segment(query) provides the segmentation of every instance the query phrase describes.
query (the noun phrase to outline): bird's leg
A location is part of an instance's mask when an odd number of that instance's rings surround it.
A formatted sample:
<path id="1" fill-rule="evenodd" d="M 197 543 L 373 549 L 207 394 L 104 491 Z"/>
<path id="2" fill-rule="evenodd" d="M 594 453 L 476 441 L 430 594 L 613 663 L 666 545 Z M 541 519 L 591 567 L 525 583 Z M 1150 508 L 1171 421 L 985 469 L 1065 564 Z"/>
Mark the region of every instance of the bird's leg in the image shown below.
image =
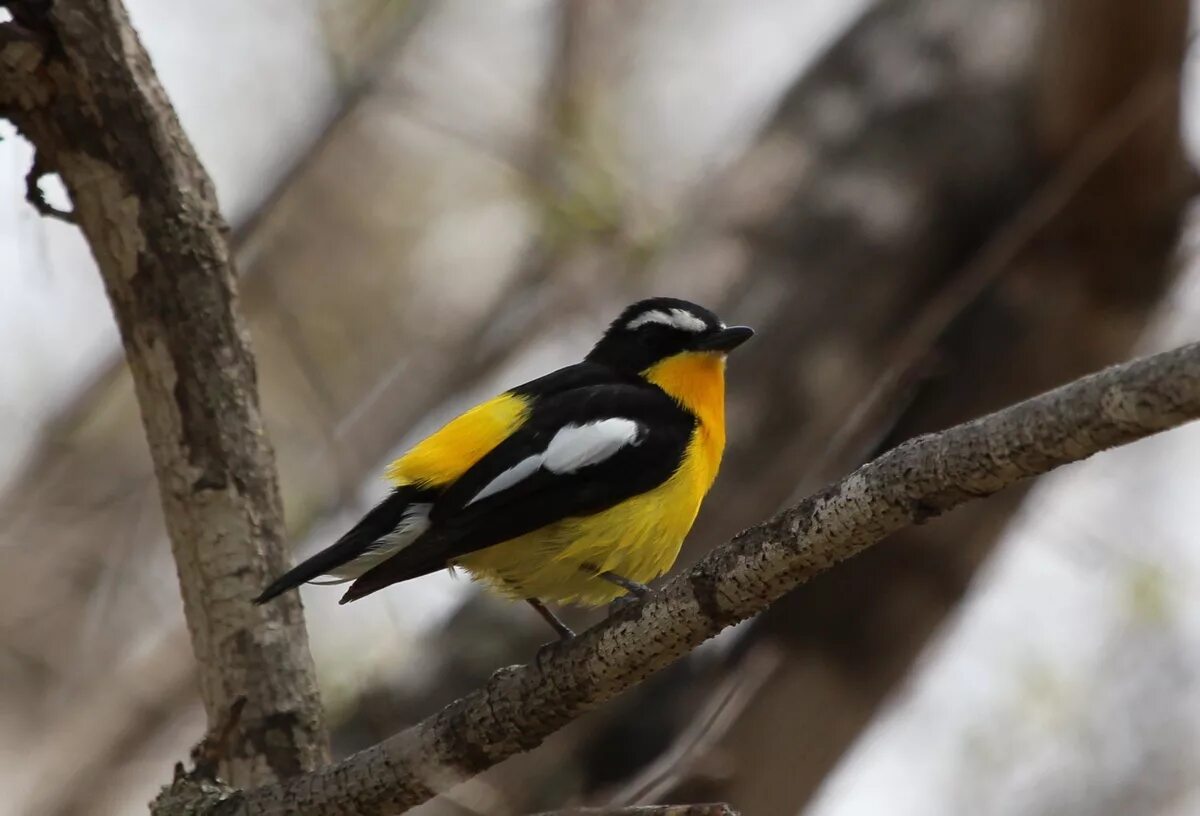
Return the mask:
<path id="1" fill-rule="evenodd" d="M 527 598 L 526 600 L 556 632 L 561 640 L 565 641 L 573 639 L 576 634 L 564 623 L 547 607 L 542 602 L 536 598 Z"/>
<path id="2" fill-rule="evenodd" d="M 626 595 L 617 598 L 609 604 L 609 613 L 613 614 L 631 604 L 644 600 L 653 594 L 653 590 L 646 585 L 632 580 L 612 571 L 600 570 L 596 565 L 586 562 L 581 565 L 581 569 L 594 577 L 600 578 L 623 588 L 627 591 Z"/>
<path id="3" fill-rule="evenodd" d="M 639 600 L 644 600 L 652 594 L 652 590 L 646 585 L 632 580 L 611 571 L 603 571 L 598 573 L 598 577 L 610 582 L 625 589 Z"/>

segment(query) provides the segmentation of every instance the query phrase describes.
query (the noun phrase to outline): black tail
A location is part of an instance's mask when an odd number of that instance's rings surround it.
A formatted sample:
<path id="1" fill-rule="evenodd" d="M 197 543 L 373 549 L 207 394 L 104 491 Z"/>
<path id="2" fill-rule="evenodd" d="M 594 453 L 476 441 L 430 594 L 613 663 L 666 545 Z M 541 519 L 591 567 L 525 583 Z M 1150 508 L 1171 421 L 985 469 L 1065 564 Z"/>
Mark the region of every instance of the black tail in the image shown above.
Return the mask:
<path id="1" fill-rule="evenodd" d="M 420 490 L 407 486 L 396 489 L 386 498 L 369 512 L 350 530 L 329 547 L 314 555 L 290 570 L 267 586 L 253 601 L 256 605 L 261 605 L 290 590 L 330 572 L 362 555 L 371 545 L 396 528 L 410 504 L 419 498 Z"/>
<path id="2" fill-rule="evenodd" d="M 396 583 L 429 574 L 448 567 L 449 550 L 447 544 L 437 536 L 428 536 L 405 548 L 357 578 L 351 585 L 340 600 L 338 604 L 346 604 Z"/>

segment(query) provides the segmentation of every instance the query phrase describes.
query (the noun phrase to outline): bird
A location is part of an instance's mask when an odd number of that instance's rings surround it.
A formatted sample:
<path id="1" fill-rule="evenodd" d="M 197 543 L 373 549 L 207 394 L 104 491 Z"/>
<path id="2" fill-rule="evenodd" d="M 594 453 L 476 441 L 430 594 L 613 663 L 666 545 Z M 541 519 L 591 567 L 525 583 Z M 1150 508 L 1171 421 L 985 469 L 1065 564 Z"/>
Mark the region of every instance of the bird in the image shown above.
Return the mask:
<path id="1" fill-rule="evenodd" d="M 592 606 L 635 601 L 651 594 L 647 584 L 671 568 L 717 475 L 725 445 L 725 372 L 727 355 L 755 334 L 748 326 L 726 326 L 711 310 L 686 300 L 657 296 L 628 305 L 612 322 L 583 360 L 512 388 L 461 413 L 392 462 L 385 471 L 391 492 L 338 540 L 269 584 L 253 602 L 260 605 L 305 583 L 350 583 L 340 603 L 353 601 L 397 583 L 444 569 L 461 569 L 500 595 L 528 602 L 565 641 L 575 636 L 546 603 Z"/>

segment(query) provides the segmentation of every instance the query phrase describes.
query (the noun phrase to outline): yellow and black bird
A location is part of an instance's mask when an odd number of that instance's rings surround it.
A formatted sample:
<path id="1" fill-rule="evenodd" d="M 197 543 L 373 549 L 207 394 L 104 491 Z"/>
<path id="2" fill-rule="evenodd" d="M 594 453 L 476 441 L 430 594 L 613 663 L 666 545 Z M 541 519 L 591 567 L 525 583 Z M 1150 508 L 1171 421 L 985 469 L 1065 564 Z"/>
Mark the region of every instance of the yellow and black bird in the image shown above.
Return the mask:
<path id="1" fill-rule="evenodd" d="M 754 335 L 747 326 L 726 327 L 710 310 L 683 300 L 653 297 L 626 308 L 582 361 L 511 389 L 463 413 L 394 461 L 386 472 L 394 490 L 334 544 L 300 564 L 267 587 L 255 601 L 261 604 L 288 590 L 323 576 L 333 583 L 353 581 L 340 603 L 349 602 L 396 583 L 449 567 L 460 567 L 506 596 L 527 600 L 566 639 L 573 633 L 544 606 L 544 601 L 601 605 L 626 594 L 645 595 L 646 583 L 669 570 L 717 473 L 725 443 L 724 376 L 726 354 Z"/>

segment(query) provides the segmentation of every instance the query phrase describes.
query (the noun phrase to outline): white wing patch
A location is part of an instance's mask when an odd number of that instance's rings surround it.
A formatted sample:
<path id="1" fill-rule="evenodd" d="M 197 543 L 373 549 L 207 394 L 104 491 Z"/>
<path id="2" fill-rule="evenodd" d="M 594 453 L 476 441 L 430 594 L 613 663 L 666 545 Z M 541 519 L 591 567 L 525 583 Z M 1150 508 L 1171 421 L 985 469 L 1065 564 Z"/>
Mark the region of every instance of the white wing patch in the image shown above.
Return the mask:
<path id="1" fill-rule="evenodd" d="M 514 486 L 543 468 L 555 474 L 569 474 L 604 461 L 626 446 L 635 446 L 641 443 L 642 426 L 637 422 L 627 418 L 610 418 L 582 425 L 568 424 L 561 428 L 550 441 L 544 452 L 527 457 L 497 476 L 480 490 L 467 504 L 469 505 Z"/>
<path id="2" fill-rule="evenodd" d="M 582 468 L 606 460 L 623 447 L 639 444 L 640 426 L 636 421 L 626 418 L 610 418 L 580 426 L 566 425 L 552 438 L 543 456 L 545 469 L 557 474 L 573 473 Z"/>
<path id="3" fill-rule="evenodd" d="M 541 468 L 543 462 L 544 454 L 536 454 L 520 461 L 515 465 L 502 472 L 480 490 L 467 504 L 468 505 L 509 488 L 532 475 Z"/>
<path id="4" fill-rule="evenodd" d="M 414 541 L 429 528 L 432 503 L 414 503 L 407 508 L 400 521 L 392 532 L 375 541 L 358 557 L 332 570 L 329 574 L 335 577 L 329 580 L 309 582 L 315 584 L 338 584 L 353 580 L 389 558 Z"/>
<path id="5" fill-rule="evenodd" d="M 664 310 L 651 310 L 632 318 L 626 325 L 626 329 L 632 331 L 646 324 L 659 324 L 684 331 L 696 333 L 706 331 L 708 327 L 705 321 L 685 309 L 679 308 L 674 308 L 668 311 Z"/>

